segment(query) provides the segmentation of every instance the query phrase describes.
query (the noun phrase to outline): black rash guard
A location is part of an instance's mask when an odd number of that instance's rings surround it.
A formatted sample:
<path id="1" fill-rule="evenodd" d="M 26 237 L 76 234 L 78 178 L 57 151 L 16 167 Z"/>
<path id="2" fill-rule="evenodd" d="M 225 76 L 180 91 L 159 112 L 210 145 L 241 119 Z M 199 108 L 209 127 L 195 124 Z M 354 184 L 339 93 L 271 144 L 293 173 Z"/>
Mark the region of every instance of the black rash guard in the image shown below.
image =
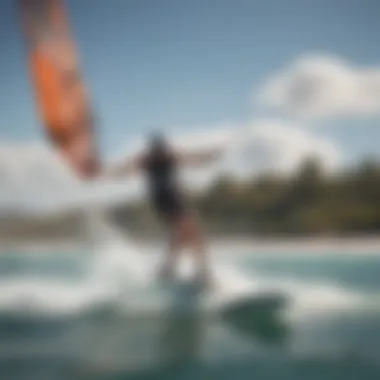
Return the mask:
<path id="1" fill-rule="evenodd" d="M 149 154 L 144 160 L 144 165 L 143 165 L 147 175 L 150 197 L 153 206 L 159 215 L 166 219 L 168 218 L 179 217 L 185 210 L 183 198 L 179 188 L 176 176 L 176 168 L 177 164 L 175 156 L 169 153 L 163 152 Z"/>

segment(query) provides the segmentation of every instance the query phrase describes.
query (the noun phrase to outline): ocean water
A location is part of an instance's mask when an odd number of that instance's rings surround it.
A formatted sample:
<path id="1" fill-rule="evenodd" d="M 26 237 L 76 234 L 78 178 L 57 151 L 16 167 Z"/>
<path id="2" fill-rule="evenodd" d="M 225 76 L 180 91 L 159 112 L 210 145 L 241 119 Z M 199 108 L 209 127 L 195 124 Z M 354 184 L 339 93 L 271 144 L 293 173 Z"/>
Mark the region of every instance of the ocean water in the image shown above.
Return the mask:
<path id="1" fill-rule="evenodd" d="M 287 296 L 287 303 L 280 308 L 236 308 L 229 314 L 206 312 L 196 305 L 180 311 L 164 302 L 152 281 L 149 285 L 138 280 L 151 276 L 146 270 L 146 262 L 154 262 L 158 252 L 144 252 L 142 261 L 136 259 L 136 249 L 109 236 L 94 252 L 66 251 L 1 252 L 0 261 L 0 379 L 8 380 L 19 379 L 71 379 L 296 379 L 380 379 L 380 254 L 363 255 L 360 251 L 348 254 L 344 252 L 305 252 L 295 255 L 291 252 L 222 252 L 225 263 L 254 284 L 280 291 Z M 222 277 L 227 283 L 236 281 L 225 271 Z M 213 252 L 217 261 L 219 252 Z"/>

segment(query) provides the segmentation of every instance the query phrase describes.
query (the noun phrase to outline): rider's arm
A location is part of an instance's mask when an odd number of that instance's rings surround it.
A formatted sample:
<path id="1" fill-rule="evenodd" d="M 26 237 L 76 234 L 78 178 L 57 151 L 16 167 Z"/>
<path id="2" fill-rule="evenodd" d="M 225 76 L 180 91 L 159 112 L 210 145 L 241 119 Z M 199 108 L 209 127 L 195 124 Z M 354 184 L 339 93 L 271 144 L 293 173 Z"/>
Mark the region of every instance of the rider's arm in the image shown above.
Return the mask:
<path id="1" fill-rule="evenodd" d="M 142 169 L 144 163 L 144 159 L 142 156 L 138 156 L 131 159 L 131 158 L 127 160 L 113 166 L 103 171 L 102 176 L 107 179 L 119 179 L 136 174 Z"/>
<path id="2" fill-rule="evenodd" d="M 216 148 L 212 149 L 191 153 L 177 153 L 177 158 L 179 163 L 183 165 L 192 166 L 203 166 L 211 163 L 217 160 L 221 156 L 223 152 L 223 148 Z"/>

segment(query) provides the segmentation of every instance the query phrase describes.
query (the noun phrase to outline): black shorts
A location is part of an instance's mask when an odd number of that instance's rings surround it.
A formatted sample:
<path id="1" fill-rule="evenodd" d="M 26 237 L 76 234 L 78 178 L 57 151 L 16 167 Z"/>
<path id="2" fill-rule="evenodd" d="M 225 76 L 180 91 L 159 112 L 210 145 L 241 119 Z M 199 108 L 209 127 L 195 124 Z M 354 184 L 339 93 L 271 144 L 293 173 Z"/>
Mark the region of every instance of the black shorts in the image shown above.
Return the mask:
<path id="1" fill-rule="evenodd" d="M 175 218 L 180 217 L 186 213 L 186 208 L 184 200 L 182 196 L 178 192 L 174 191 L 164 191 L 153 194 L 152 199 L 153 208 L 154 208 L 158 216 L 166 221 Z"/>

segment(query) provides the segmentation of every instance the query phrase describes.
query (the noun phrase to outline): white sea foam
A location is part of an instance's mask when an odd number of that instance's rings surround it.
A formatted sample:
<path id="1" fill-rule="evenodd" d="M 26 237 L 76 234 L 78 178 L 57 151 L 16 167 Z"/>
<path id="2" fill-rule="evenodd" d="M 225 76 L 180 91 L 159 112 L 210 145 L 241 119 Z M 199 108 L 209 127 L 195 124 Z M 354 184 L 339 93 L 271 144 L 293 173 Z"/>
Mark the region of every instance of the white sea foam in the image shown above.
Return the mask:
<path id="1" fill-rule="evenodd" d="M 160 258 L 158 254 L 141 253 L 136 246 L 129 242 L 113 228 L 101 212 L 92 210 L 89 214 L 89 230 L 92 235 L 94 249 L 90 264 L 89 274 L 80 281 L 45 279 L 29 277 L 7 278 L 0 281 L 0 310 L 7 310 L 58 314 L 77 313 L 103 302 L 113 300 L 131 308 L 144 308 L 153 310 L 164 305 L 159 290 L 154 281 Z M 214 256 L 213 269 L 218 289 L 210 298 L 208 305 L 228 302 L 247 293 L 258 293 L 267 290 L 285 293 L 292 301 L 291 309 L 293 317 L 328 314 L 336 311 L 373 305 L 377 300 L 365 293 L 357 293 L 335 284 L 315 283 L 289 278 L 268 278 L 256 273 L 245 274 L 227 257 L 221 258 Z M 185 260 L 182 269 L 186 274 L 191 265 Z"/>

